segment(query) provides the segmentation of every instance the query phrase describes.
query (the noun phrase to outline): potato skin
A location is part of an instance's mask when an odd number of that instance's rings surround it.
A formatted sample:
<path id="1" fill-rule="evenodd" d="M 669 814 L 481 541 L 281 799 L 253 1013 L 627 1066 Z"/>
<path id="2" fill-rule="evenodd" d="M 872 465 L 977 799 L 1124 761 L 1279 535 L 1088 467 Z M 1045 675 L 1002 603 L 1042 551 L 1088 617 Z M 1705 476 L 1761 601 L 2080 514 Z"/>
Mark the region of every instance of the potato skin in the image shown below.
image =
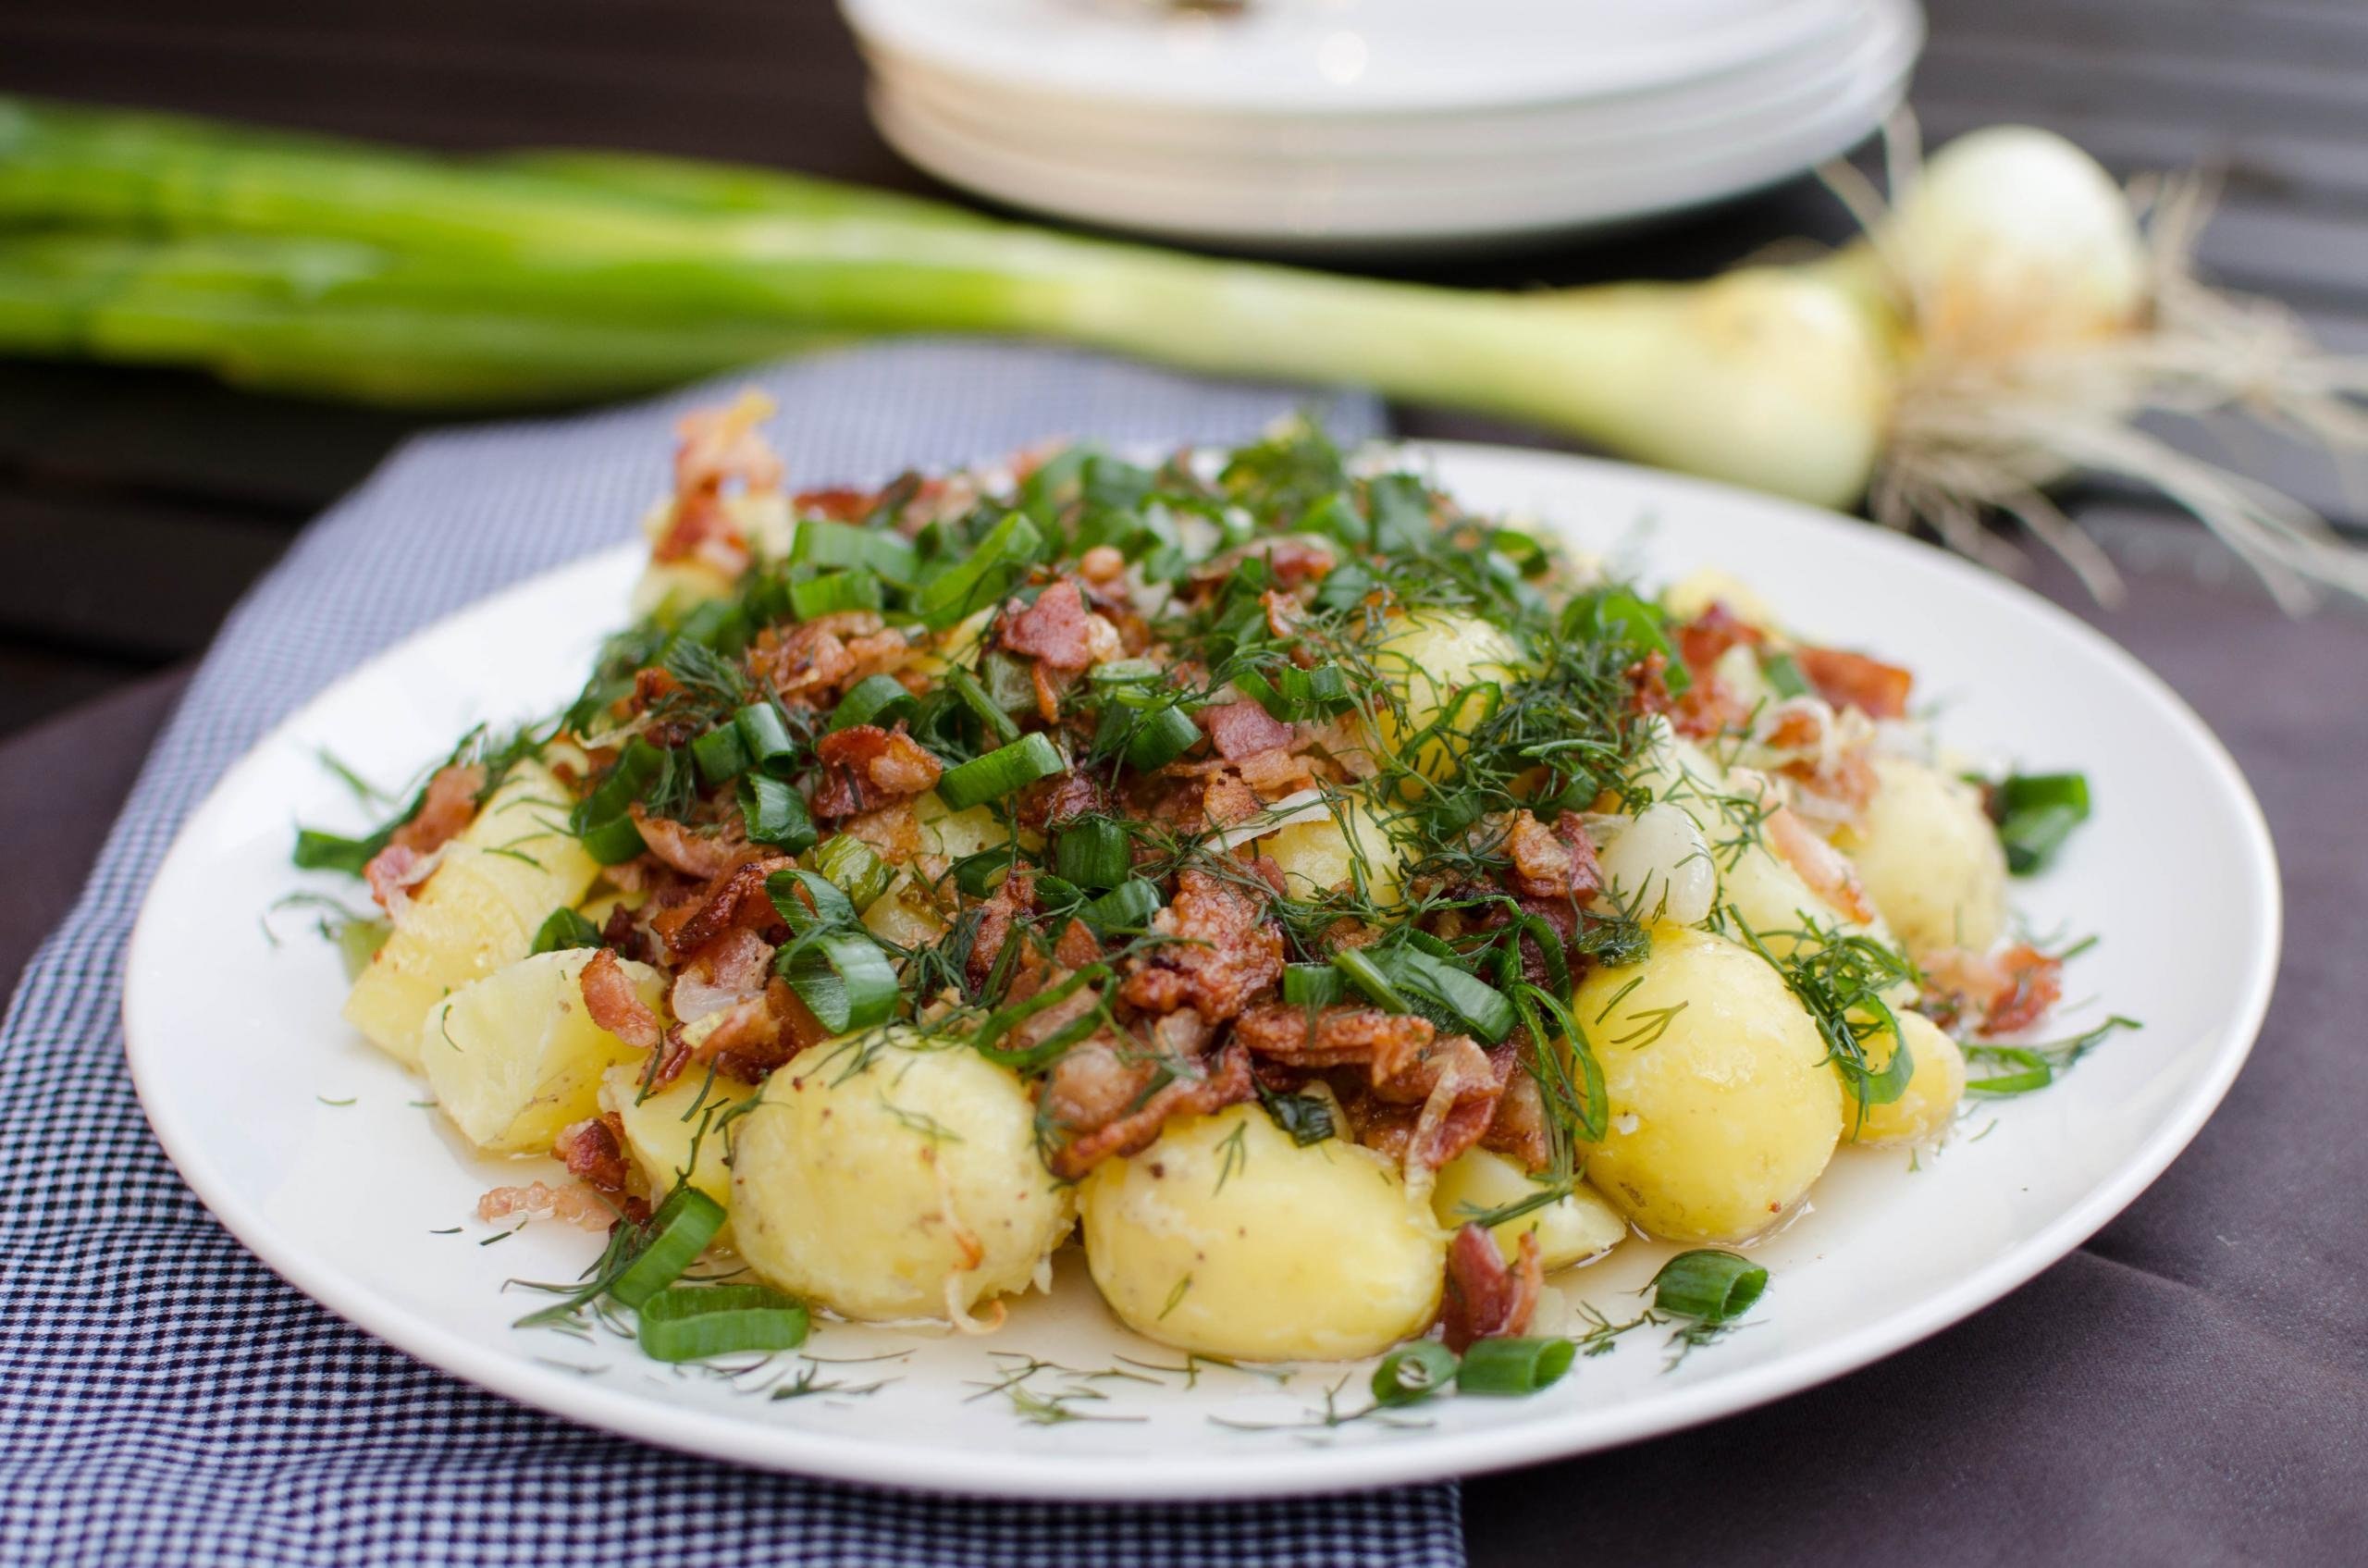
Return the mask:
<path id="1" fill-rule="evenodd" d="M 1587 1177 L 1607 1197 L 1648 1232 L 1673 1241 L 1702 1242 L 1744 1240 L 1771 1226 L 1802 1197 L 1825 1167 L 1843 1132 L 1844 1092 L 1815 1025 L 1770 965 L 1739 945 L 1700 932 L 1665 925 L 1653 928 L 1651 955 L 1639 966 L 1597 969 L 1581 986 L 1572 1007 L 1588 1027 L 1605 1078 L 1610 1120 L 1605 1140 L 1587 1153 Z"/>
<path id="2" fill-rule="evenodd" d="M 1156 1144 L 1136 1155 L 1097 1166 L 1081 1186 L 1084 1239 L 1092 1277 L 1114 1312 L 1138 1333 L 1182 1350 L 1250 1360 L 1351 1359 L 1377 1352 L 1426 1328 L 1438 1305 L 1447 1237 L 1390 1161 L 1375 1152 L 1337 1139 L 1301 1148 L 1254 1104 L 1171 1123 Z"/>
<path id="3" fill-rule="evenodd" d="M 1895 1144 L 1930 1142 L 1947 1130 L 1963 1093 L 1967 1067 L 1958 1043 L 1924 1015 L 1902 1009 L 1897 1014 L 1911 1054 L 1912 1074 L 1906 1091 L 1894 1101 L 1866 1106 L 1862 1117 L 1856 1103 L 1845 1094 L 1844 1105 L 1844 1140 L 1863 1144 Z M 1890 1064 L 1893 1053 L 1892 1036 L 1886 1031 L 1865 1042 L 1869 1070 L 1879 1073 Z"/>
<path id="4" fill-rule="evenodd" d="M 1035 1148 L 1032 1103 L 1018 1077 L 960 1044 L 926 1041 L 910 1030 L 899 1029 L 811 1048 L 770 1076 L 756 1106 L 732 1124 L 732 1211 L 740 1253 L 763 1279 L 854 1319 L 948 1318 L 990 1298 L 1024 1290 L 1073 1225 L 1073 1198 L 1044 1168 Z"/>
<path id="5" fill-rule="evenodd" d="M 1403 719 L 1384 708 L 1379 716 L 1382 743 L 1393 754 L 1446 711 L 1452 714 L 1448 730 L 1467 731 L 1493 710 L 1496 698 L 1486 687 L 1516 680 L 1526 664 L 1519 643 L 1503 629 L 1473 616 L 1432 609 L 1398 617 L 1374 647 L 1371 657 L 1375 671 L 1403 702 Z M 1442 734 L 1424 743 L 1408 762 L 1425 777 L 1441 781 L 1455 772 L 1463 747 L 1453 734 Z"/>
<path id="6" fill-rule="evenodd" d="M 2003 848 L 1974 789 L 1922 763 L 1895 756 L 1874 759 L 1879 785 L 1858 823 L 1837 833 L 1834 844 L 1856 863 L 1863 887 L 1893 930 L 1914 954 L 1955 946 L 1983 952 L 1995 943 L 2005 927 L 2007 871 Z"/>
<path id="7" fill-rule="evenodd" d="M 1284 826 L 1258 840 L 1258 851 L 1275 861 L 1284 875 L 1287 889 L 1293 897 L 1307 898 L 1350 885 L 1361 861 L 1365 892 L 1375 907 L 1389 907 L 1400 902 L 1404 852 L 1387 832 L 1374 809 L 1359 796 L 1343 794 L 1329 803 L 1329 815 Z"/>
<path id="8" fill-rule="evenodd" d="M 1508 1263 L 1517 1262 L 1522 1236 L 1534 1232 L 1537 1237 L 1542 1268 L 1549 1273 L 1600 1255 L 1630 1235 L 1626 1221 L 1611 1204 L 1591 1188 L 1582 1183 L 1572 1192 L 1538 1209 L 1491 1227 L 1491 1235 Z M 1432 1196 L 1433 1212 L 1442 1228 L 1453 1231 L 1468 1221 L 1473 1212 L 1502 1207 L 1526 1199 L 1538 1189 L 1520 1165 L 1499 1154 L 1475 1147 L 1456 1157 L 1438 1172 Z"/>

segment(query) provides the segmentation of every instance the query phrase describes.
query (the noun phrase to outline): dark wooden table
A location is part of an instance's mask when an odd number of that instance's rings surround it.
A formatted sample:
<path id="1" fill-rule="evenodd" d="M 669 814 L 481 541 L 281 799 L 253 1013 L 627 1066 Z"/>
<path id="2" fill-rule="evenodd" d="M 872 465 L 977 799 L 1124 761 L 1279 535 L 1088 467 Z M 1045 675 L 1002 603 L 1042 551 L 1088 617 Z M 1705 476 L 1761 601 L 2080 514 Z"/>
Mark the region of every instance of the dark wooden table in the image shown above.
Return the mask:
<path id="1" fill-rule="evenodd" d="M 2189 1156 L 2081 1254 L 1969 1324 L 1856 1377 L 1698 1435 L 1476 1484 L 1466 1493 L 1474 1560 L 1484 1567 L 1578 1561 L 1875 1561 L 2318 1560 L 2328 1539 L 2360 1540 L 2359 1426 L 2285 1416 L 2292 1379 L 2368 1390 L 2359 1229 L 2304 1258 L 2325 1277 L 2296 1299 L 2257 1297 L 2228 1238 L 2271 1237 L 2297 1213 L 2358 1212 L 2328 1160 L 2274 1169 L 2277 1151 L 2352 1143 L 2368 1076 L 2351 1054 L 2255 1066 Z M 182 375 L 0 363 L 0 786 L 13 896 L 0 902 L 0 978 L 61 913 L 191 661 L 236 597 L 302 524 L 428 418 L 242 396 Z M 208 112 L 456 148 L 577 142 L 754 160 L 923 191 L 863 122 L 857 56 L 823 0 L 411 0 L 394 7 L 286 0 L 97 0 L 40 7 L 0 8 L 0 89 Z M 1999 120 L 2031 120 L 2070 132 L 2121 172 L 2206 163 L 2223 172 L 2223 203 L 2203 254 L 2222 280 L 2285 299 L 2332 345 L 2368 351 L 2368 6 L 2348 0 L 1932 0 L 1934 32 L 1915 100 L 1933 137 Z M 2367 643 L 2350 626 L 2294 627 L 2198 582 L 2167 548 L 2122 619 L 2101 620 L 2195 700 L 2253 772 L 2288 855 L 2298 932 L 2270 1032 L 2300 1042 L 2357 1035 L 2359 883 L 2368 872 L 2368 831 L 2326 831 L 2353 813 L 2354 784 L 2313 759 L 2360 755 Z M 1615 244 L 1542 251 L 1429 276 L 1504 284 L 1702 274 L 1786 235 L 1841 236 L 1845 223 L 1816 186 L 1803 182 Z M 2153 503 L 2102 488 L 2075 498 L 2081 516 L 2122 537 L 2175 547 L 2187 532 Z M 2368 519 L 2327 474 L 2271 443 L 2234 454 L 2354 526 Z M 1804 1471 L 1846 1546 L 1800 1556 L 1756 1524 L 1804 1503 Z M 2177 1355 L 2251 1315 L 2294 1340 L 2299 1359 L 2259 1367 L 2236 1336 L 2196 1368 Z M 2044 1342 L 2049 1380 L 2014 1385 L 2011 1411 L 1990 1409 L 1996 1375 Z M 1537 438 L 1429 410 L 1403 409 L 1412 432 Z M 1905 1500 L 1880 1489 L 1893 1467 L 1925 1489 Z M 1933 1397 L 1965 1418 L 1918 1422 Z"/>

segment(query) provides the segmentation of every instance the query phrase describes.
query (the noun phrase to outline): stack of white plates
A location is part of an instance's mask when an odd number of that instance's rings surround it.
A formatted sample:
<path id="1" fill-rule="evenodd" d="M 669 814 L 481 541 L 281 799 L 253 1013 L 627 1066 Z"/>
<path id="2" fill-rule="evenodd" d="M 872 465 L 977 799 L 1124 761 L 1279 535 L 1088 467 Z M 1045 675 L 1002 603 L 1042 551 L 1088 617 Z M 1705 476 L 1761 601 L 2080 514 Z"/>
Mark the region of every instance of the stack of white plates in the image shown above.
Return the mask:
<path id="1" fill-rule="evenodd" d="M 882 133 L 910 160 L 944 179 L 997 201 L 1112 228 L 1228 245 L 1334 251 L 1428 248 L 1611 227 L 1723 199 L 1792 176 L 1861 142 L 1901 100 L 1925 30 L 1918 0 L 1258 0 L 1201 8 L 1153 0 L 841 0 L 872 68 L 871 111 Z"/>

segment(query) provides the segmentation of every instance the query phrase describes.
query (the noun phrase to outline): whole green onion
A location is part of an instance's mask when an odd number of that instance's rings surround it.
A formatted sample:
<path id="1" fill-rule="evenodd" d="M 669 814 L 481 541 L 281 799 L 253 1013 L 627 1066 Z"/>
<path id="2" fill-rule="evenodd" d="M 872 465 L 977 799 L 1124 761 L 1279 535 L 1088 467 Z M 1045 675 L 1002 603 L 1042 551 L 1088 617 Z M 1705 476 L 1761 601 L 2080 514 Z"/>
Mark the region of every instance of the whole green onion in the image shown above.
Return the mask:
<path id="1" fill-rule="evenodd" d="M 1487 1396 L 1523 1396 L 1539 1391 L 1560 1380 L 1572 1366 L 1577 1348 L 1571 1340 L 1560 1339 L 1479 1339 L 1465 1350 L 1456 1381 L 1461 1393 Z"/>
<path id="2" fill-rule="evenodd" d="M 805 1304 L 759 1284 L 669 1288 L 648 1298 L 638 1310 L 637 1339 L 644 1354 L 661 1362 L 688 1362 L 730 1353 L 789 1351 L 803 1343 L 809 1329 L 809 1314 Z"/>
<path id="3" fill-rule="evenodd" d="M 1745 1314 L 1759 1299 L 1769 1281 L 1768 1270 L 1738 1254 L 1713 1248 L 1684 1252 L 1670 1259 L 1650 1281 L 1657 1310 L 1715 1326 L 1730 1323 Z"/>

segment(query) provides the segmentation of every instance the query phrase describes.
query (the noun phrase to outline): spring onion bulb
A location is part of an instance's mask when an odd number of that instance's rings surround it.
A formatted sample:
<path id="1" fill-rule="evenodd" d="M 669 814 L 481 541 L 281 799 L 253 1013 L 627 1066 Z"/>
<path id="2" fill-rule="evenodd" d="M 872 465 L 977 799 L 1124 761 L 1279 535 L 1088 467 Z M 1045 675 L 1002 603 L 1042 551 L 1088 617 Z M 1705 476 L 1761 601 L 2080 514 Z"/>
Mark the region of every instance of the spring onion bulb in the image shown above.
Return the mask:
<path id="1" fill-rule="evenodd" d="M 2074 472 L 2102 473 L 2157 488 L 2209 523 L 2291 604 L 2321 584 L 2368 596 L 2368 558 L 2342 547 L 2308 510 L 2164 445 L 2135 424 L 2148 409 L 2245 414 L 2336 446 L 2368 442 L 2368 366 L 2321 355 L 2285 313 L 2202 288 L 2187 265 L 2203 207 L 2193 186 L 2166 185 L 2137 203 L 2069 142 L 2037 130 L 1998 127 L 1953 142 L 1919 171 L 1903 156 L 1891 211 L 1845 167 L 1829 174 L 1867 224 L 1864 241 L 1814 262 L 1743 267 L 1696 284 L 1622 284 L 1512 295 L 1359 279 L 1055 234 L 931 203 L 759 171 L 593 154 L 531 154 L 460 162 L 192 121 L 0 100 L 0 352 L 195 364 L 249 385 L 389 402 L 486 404 L 607 393 L 885 331 L 988 332 L 1069 340 L 1213 372 L 1342 383 L 1529 421 L 1645 461 L 1839 507 L 1865 499 L 1882 522 L 1929 524 L 1960 549 L 1995 559 L 2004 546 L 1980 522 L 1994 508 L 2020 520 L 2109 596 L 2113 568 L 2043 495 Z M 948 584 L 948 618 L 994 587 Z"/>

